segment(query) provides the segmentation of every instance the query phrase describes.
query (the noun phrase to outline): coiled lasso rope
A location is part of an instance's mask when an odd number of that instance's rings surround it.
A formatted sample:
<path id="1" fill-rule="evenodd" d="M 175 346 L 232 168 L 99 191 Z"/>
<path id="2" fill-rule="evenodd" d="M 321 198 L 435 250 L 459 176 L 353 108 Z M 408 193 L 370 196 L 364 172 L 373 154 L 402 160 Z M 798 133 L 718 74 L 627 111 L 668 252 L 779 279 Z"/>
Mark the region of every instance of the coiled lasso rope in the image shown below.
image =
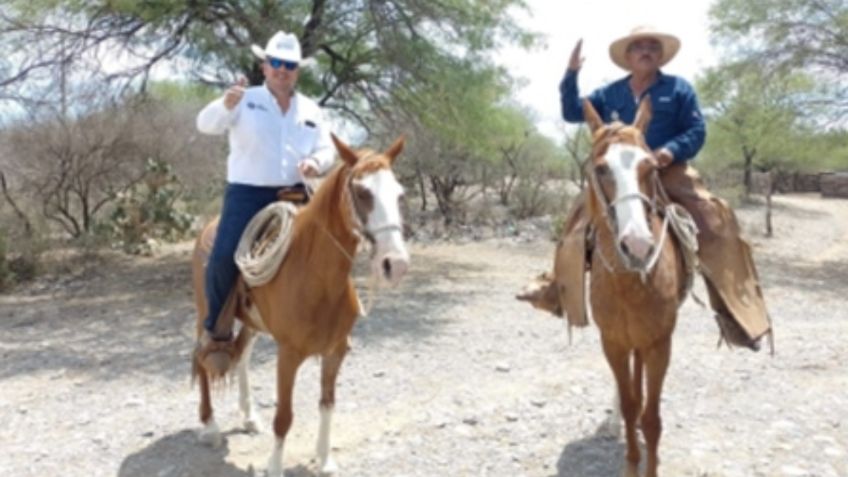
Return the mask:
<path id="1" fill-rule="evenodd" d="M 276 273 L 289 248 L 291 237 L 291 230 L 297 210 L 291 202 L 277 201 L 264 208 L 251 219 L 241 237 L 235 253 L 235 261 L 241 271 L 246 284 L 250 287 L 257 287 L 270 281 Z"/>

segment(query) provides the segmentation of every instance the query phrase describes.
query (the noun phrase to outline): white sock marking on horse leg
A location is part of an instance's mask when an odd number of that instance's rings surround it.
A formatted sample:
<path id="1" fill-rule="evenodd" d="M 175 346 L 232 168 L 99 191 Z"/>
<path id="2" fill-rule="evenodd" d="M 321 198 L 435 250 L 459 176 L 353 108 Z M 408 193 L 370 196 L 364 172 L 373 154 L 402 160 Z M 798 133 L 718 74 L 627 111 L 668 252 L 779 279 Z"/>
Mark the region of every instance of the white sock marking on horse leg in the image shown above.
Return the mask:
<path id="1" fill-rule="evenodd" d="M 250 384 L 248 371 L 249 363 L 256 337 L 253 337 L 244 349 L 238 368 L 239 394 L 239 405 L 244 417 L 244 427 L 247 432 L 252 433 L 257 433 L 261 430 L 253 405 L 251 397 Z"/>
<path id="2" fill-rule="evenodd" d="M 271 456 L 268 463 L 267 472 L 267 477 L 284 477 L 283 458 L 283 449 L 284 439 L 275 436 L 275 442 Z"/>
<path id="3" fill-rule="evenodd" d="M 333 412 L 333 407 L 320 407 L 320 423 L 317 447 L 318 462 L 321 474 L 332 474 L 337 471 L 337 467 L 330 453 L 330 431 Z"/>
<path id="4" fill-rule="evenodd" d="M 204 444 L 214 448 L 220 447 L 223 441 L 219 428 L 214 419 L 215 418 L 210 418 L 205 424 L 203 428 L 198 431 L 198 439 Z"/>

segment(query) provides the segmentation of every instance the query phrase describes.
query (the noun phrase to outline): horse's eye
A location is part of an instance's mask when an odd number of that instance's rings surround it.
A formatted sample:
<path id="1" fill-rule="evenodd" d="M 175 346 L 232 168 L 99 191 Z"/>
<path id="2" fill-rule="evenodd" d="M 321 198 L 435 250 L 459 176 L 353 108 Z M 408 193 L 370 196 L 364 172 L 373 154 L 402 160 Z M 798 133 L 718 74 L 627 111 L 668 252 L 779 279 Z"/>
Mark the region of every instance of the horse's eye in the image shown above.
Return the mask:
<path id="1" fill-rule="evenodd" d="M 595 170 L 597 175 L 600 177 L 606 176 L 610 173 L 610 169 L 608 165 L 606 164 L 603 164 L 596 166 Z"/>
<path id="2" fill-rule="evenodd" d="M 358 200 L 367 203 L 372 199 L 372 195 L 369 189 L 362 187 L 355 187 L 355 193 Z"/>

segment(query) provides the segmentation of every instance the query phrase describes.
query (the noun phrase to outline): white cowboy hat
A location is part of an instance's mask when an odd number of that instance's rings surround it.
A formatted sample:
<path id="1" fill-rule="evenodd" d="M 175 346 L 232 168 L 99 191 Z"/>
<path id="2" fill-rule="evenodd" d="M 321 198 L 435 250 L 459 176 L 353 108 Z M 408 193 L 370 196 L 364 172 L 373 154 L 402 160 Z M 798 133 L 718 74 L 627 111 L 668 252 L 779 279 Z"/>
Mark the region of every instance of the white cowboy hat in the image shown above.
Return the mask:
<path id="1" fill-rule="evenodd" d="M 676 54 L 679 50 L 681 43 L 677 37 L 666 33 L 659 32 L 652 27 L 646 26 L 638 26 L 632 30 L 630 34 L 616 40 L 610 45 L 609 50 L 610 57 L 615 64 L 625 70 L 630 69 L 626 61 L 626 55 L 627 49 L 632 42 L 641 39 L 654 39 L 660 42 L 662 46 L 662 57 L 659 63 L 660 66 L 667 64 Z"/>
<path id="2" fill-rule="evenodd" d="M 251 51 L 258 57 L 264 61 L 268 55 L 282 60 L 300 63 L 302 59 L 300 42 L 294 34 L 277 31 L 269 40 L 264 50 L 254 43 L 251 47 Z"/>

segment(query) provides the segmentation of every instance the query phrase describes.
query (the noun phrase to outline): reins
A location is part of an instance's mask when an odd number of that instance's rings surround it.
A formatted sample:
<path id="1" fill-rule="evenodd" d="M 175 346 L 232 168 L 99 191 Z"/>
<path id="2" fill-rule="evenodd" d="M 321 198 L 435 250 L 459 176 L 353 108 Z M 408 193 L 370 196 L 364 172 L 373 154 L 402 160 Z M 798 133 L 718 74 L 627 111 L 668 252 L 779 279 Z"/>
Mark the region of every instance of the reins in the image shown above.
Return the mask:
<path id="1" fill-rule="evenodd" d="M 600 186 L 590 158 L 587 162 L 587 175 L 596 198 L 601 206 L 603 222 L 612 235 L 613 246 L 620 263 L 624 266 L 625 271 L 639 273 L 643 282 L 657 263 L 668 235 L 669 215 L 663 214 L 657 203 L 658 190 L 661 186 L 656 169 L 652 174 L 652 182 L 654 189 L 654 197 L 651 198 L 640 192 L 627 194 L 609 201 Z M 665 215 L 661 227 L 659 240 L 648 260 L 643 263 L 636 263 L 625 253 L 616 237 L 615 212 L 614 207 L 621 202 L 634 199 L 642 201 L 649 206 L 652 216 Z M 612 273 L 616 273 L 616 268 L 607 258 L 601 248 L 597 247 L 597 252 L 605 268 Z"/>
<path id="2" fill-rule="evenodd" d="M 683 295 L 691 294 L 698 304 L 705 306 L 703 301 L 693 291 L 694 272 L 699 265 L 697 254 L 698 248 L 697 236 L 698 228 L 691 216 L 682 206 L 671 201 L 660 179 L 658 170 L 653 171 L 651 178 L 654 197 L 650 198 L 640 192 L 626 195 L 609 201 L 601 188 L 594 170 L 591 166 L 591 156 L 586 162 L 587 175 L 596 198 L 602 207 L 603 221 L 613 237 L 613 245 L 619 260 L 627 272 L 639 273 L 643 282 L 658 262 L 668 235 L 669 226 L 673 229 L 681 247 L 687 276 L 686 286 Z M 616 237 L 615 214 L 614 206 L 622 201 L 634 199 L 640 200 L 649 206 L 651 215 L 663 217 L 659 240 L 648 260 L 641 264 L 635 264 L 623 250 Z M 600 247 L 595 247 L 601 262 L 610 273 L 618 272 L 615 266 L 606 256 Z"/>
<path id="3" fill-rule="evenodd" d="M 348 196 L 349 212 L 352 223 L 351 232 L 356 236 L 358 241 L 364 236 L 373 248 L 376 241 L 375 236 L 379 233 L 392 230 L 403 231 L 399 224 L 385 224 L 370 230 L 362 219 L 361 205 L 353 191 L 353 178 L 350 174 L 345 180 L 345 186 Z M 373 270 L 369 275 L 367 290 L 367 302 L 363 305 L 360 300 L 360 313 L 361 317 L 367 317 L 375 303 L 376 291 L 379 286 L 379 282 Z M 347 252 L 338 240 L 324 225 L 319 223 L 318 227 L 326 234 L 335 246 L 352 265 L 354 261 L 354 256 Z M 310 187 L 306 187 L 307 198 L 311 200 L 313 195 Z M 373 153 L 359 160 L 365 161 L 377 154 Z"/>

